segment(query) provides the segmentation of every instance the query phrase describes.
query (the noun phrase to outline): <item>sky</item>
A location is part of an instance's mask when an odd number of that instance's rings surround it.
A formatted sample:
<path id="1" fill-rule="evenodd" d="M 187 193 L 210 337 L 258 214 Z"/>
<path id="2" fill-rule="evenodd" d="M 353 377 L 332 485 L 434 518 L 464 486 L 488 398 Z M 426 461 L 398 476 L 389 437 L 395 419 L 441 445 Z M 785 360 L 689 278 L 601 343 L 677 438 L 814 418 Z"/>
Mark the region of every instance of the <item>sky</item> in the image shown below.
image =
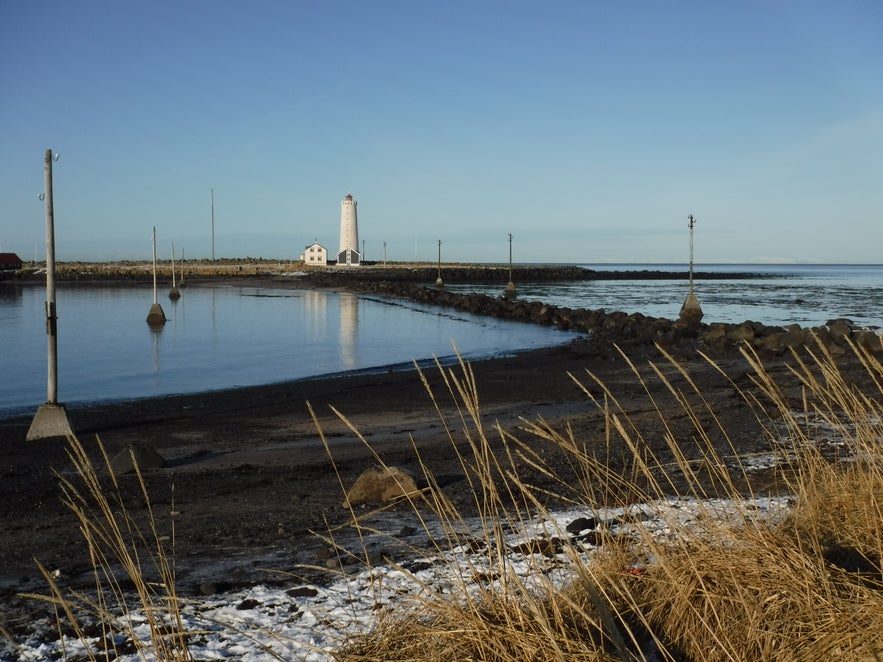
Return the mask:
<path id="1" fill-rule="evenodd" d="M 62 260 L 149 259 L 155 225 L 159 257 L 167 257 L 172 243 L 189 258 L 241 257 L 294 260 L 315 240 L 337 253 L 341 201 L 349 192 L 358 202 L 359 234 L 368 260 L 437 260 L 440 246 L 442 261 L 507 262 L 510 233 L 515 263 L 687 262 L 689 255 L 688 215 L 693 214 L 695 262 L 787 262 L 880 263 L 883 238 L 883 4 L 876 0 L 658 1 L 596 2 L 447 1 L 309 2 L 0 0 L 0 249 L 28 260 L 45 256 L 44 153 L 49 148 L 60 157 L 53 165 L 56 258 Z"/>

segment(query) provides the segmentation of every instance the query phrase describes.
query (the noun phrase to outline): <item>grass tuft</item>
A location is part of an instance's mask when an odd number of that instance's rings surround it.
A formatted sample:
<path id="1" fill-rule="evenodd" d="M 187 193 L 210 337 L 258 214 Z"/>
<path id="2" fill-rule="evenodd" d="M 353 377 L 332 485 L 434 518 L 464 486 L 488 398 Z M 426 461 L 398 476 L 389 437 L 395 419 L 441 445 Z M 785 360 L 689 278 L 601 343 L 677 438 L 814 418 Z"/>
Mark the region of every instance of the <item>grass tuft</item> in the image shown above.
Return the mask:
<path id="1" fill-rule="evenodd" d="M 474 503 L 458 507 L 445 497 L 428 471 L 424 477 L 433 490 L 413 507 L 424 521 L 441 521 L 447 540 L 437 550 L 455 581 L 442 592 L 429 585 L 407 605 L 385 617 L 370 634 L 353 638 L 336 654 L 337 660 L 665 660 L 681 662 L 716 660 L 883 660 L 883 511 L 881 366 L 876 357 L 860 348 L 852 348 L 867 373 L 860 387 L 839 372 L 837 360 L 820 347 L 794 356 L 793 366 L 785 376 L 771 374 L 748 347 L 742 352 L 753 371 L 750 387 L 731 385 L 778 454 L 775 482 L 790 504 L 785 515 L 773 516 L 756 505 L 776 495 L 756 492 L 748 457 L 740 457 L 730 434 L 690 376 L 671 355 L 644 368 L 629 363 L 655 417 L 655 426 L 634 423 L 612 389 L 591 373 L 571 377 L 604 418 L 603 443 L 586 444 L 568 425 L 563 431 L 543 421 L 524 421 L 518 435 L 482 423 L 477 387 L 468 364 L 441 370 L 448 396 L 456 401 L 462 439 L 448 431 L 454 452 L 469 481 Z M 601 521 L 588 546 L 556 524 L 552 508 L 578 507 Z M 528 548 L 514 546 L 510 533 L 535 526 L 544 523 Z M 471 544 L 480 551 L 467 556 L 443 553 L 445 549 Z M 477 518 L 483 536 L 479 546 L 464 533 Z M 567 473 L 548 461 L 550 446 L 566 459 Z M 687 428 L 672 426 L 673 413 L 688 422 Z M 649 380 L 657 380 L 665 388 L 653 390 Z M 797 399 L 784 383 L 800 388 Z M 440 401 L 424 379 L 434 403 Z"/>

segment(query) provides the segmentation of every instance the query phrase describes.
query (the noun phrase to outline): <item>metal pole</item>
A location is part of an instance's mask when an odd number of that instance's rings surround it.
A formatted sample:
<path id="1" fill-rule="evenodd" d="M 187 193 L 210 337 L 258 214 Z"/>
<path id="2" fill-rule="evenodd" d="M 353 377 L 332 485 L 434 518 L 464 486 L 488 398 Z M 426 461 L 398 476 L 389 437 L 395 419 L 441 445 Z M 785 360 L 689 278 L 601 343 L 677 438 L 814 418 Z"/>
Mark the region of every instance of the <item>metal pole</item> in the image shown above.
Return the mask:
<path id="1" fill-rule="evenodd" d="M 512 282 L 512 234 L 508 232 L 509 246 L 509 281 Z"/>
<path id="2" fill-rule="evenodd" d="M 504 298 L 508 300 L 515 300 L 517 293 L 512 277 L 512 234 L 508 232 L 509 248 L 509 278 L 503 294 Z"/>
<path id="3" fill-rule="evenodd" d="M 689 221 L 690 237 L 689 271 L 689 294 L 693 296 L 693 251 L 694 247 L 693 238 L 693 231 L 695 220 L 691 213 L 688 217 Z"/>
<path id="4" fill-rule="evenodd" d="M 47 149 L 44 158 L 46 221 L 46 252 L 47 256 L 46 273 L 46 290 L 47 294 L 46 311 L 46 322 L 48 342 L 48 367 L 47 400 L 49 404 L 57 404 L 57 326 L 55 278 L 54 219 L 52 166 L 53 157 L 51 149 Z"/>
<path id="5" fill-rule="evenodd" d="M 153 236 L 152 240 L 153 256 L 153 304 L 158 304 L 157 295 L 157 287 L 156 264 L 157 259 L 156 254 L 156 229 L 153 225 Z"/>
<path id="6" fill-rule="evenodd" d="M 441 275 L 441 245 L 442 243 L 440 239 L 438 241 L 438 273 L 436 283 L 436 287 L 441 288 L 444 286 L 443 281 Z"/>
<path id="7" fill-rule="evenodd" d="M 45 177 L 45 191 L 40 197 L 46 201 L 46 268 L 47 272 L 46 281 L 47 298 L 46 303 L 46 326 L 48 341 L 48 363 L 47 402 L 39 406 L 26 436 L 27 441 L 57 437 L 66 437 L 74 434 L 64 406 L 57 403 L 57 323 L 55 290 L 54 212 L 52 178 L 52 161 L 57 159 L 49 149 L 45 153 L 44 165 Z"/>
<path id="8" fill-rule="evenodd" d="M 215 259 L 215 251 L 214 212 L 213 189 L 211 187 L 211 249 L 212 261 L 216 260 Z"/>

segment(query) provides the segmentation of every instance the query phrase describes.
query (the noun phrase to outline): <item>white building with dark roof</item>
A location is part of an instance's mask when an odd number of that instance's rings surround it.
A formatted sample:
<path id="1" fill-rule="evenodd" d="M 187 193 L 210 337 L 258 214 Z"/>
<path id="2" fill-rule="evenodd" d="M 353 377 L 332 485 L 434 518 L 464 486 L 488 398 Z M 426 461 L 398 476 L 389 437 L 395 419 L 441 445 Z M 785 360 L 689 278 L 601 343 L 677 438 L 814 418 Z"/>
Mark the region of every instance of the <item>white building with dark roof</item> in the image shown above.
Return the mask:
<path id="1" fill-rule="evenodd" d="M 328 262 L 328 249 L 317 242 L 313 242 L 313 243 L 305 247 L 304 252 L 301 256 L 301 260 L 307 265 L 316 266 L 326 266 Z"/>

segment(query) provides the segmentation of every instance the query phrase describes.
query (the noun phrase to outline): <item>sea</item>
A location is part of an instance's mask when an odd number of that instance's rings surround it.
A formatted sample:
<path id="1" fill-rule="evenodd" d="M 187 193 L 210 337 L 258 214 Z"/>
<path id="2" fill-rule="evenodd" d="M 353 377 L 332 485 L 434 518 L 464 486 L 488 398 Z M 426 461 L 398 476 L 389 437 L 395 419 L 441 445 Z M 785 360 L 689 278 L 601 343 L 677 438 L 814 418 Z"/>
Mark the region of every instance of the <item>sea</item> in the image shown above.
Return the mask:
<path id="1" fill-rule="evenodd" d="M 286 287 L 247 287 L 222 284 L 184 286 L 177 302 L 168 298 L 168 284 L 156 296 L 169 321 L 157 330 L 145 322 L 154 295 L 152 287 L 59 283 L 56 294 L 58 321 L 57 402 L 72 406 L 216 390 L 367 371 L 384 371 L 456 361 L 458 355 L 470 360 L 570 342 L 577 334 L 529 324 L 505 321 L 393 299 Z M 756 321 L 771 325 L 819 326 L 834 318 L 846 317 L 863 326 L 883 326 L 883 265 L 695 265 L 693 270 L 723 277 L 694 280 L 693 287 L 707 322 Z M 40 284 L 0 283 L 0 419 L 30 414 L 47 399 L 47 338 L 45 330 L 45 288 Z M 516 285 L 518 298 L 569 307 L 643 313 L 655 317 L 676 317 L 690 286 L 686 280 L 621 279 Z M 656 271 L 685 273 L 688 265 L 666 264 L 579 265 L 603 271 Z M 500 286 L 447 285 L 451 291 L 502 295 Z M 752 274 L 751 278 L 733 280 L 722 276 L 732 272 Z"/>

